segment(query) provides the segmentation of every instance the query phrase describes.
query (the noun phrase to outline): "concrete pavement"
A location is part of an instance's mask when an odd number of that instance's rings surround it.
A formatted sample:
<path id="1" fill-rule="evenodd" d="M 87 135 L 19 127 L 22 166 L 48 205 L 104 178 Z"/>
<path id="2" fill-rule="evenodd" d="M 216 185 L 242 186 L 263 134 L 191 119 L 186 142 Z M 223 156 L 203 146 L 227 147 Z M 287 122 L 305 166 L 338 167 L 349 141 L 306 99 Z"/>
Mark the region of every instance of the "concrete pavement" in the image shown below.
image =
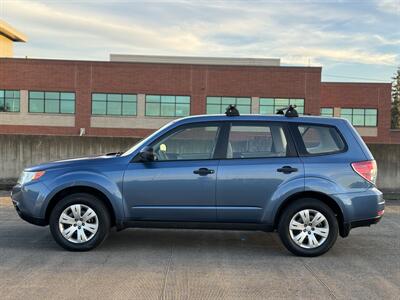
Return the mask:
<path id="1" fill-rule="evenodd" d="M 276 233 L 224 231 L 134 229 L 111 233 L 107 241 L 98 249 L 85 253 L 73 253 L 62 250 L 51 238 L 48 227 L 37 227 L 20 220 L 11 206 L 9 197 L 0 198 L 0 299 L 75 299 L 79 298 L 102 299 L 284 299 L 292 298 L 301 299 L 353 299 L 400 299 L 400 205 L 388 205 L 384 219 L 379 225 L 353 230 L 347 239 L 339 238 L 333 249 L 322 257 L 312 258 L 297 258 L 285 250 Z"/>

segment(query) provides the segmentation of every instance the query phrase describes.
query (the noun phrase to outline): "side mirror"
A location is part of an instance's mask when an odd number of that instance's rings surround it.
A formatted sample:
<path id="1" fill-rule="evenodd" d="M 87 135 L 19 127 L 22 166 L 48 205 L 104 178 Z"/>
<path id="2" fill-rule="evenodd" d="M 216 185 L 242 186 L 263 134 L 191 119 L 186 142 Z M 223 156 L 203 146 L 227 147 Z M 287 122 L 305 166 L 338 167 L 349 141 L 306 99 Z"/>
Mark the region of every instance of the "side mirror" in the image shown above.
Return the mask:
<path id="1" fill-rule="evenodd" d="M 151 162 L 155 160 L 155 157 L 154 152 L 152 147 L 147 146 L 143 148 L 142 148 L 139 154 L 140 160 L 143 162 Z"/>

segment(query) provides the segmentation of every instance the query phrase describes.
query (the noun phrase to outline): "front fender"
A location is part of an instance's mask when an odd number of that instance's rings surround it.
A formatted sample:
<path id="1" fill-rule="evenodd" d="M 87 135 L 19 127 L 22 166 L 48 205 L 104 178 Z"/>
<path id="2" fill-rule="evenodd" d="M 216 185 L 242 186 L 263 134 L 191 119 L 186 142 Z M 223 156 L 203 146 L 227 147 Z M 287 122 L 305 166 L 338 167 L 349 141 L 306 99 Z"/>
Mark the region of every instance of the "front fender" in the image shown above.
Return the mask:
<path id="1" fill-rule="evenodd" d="M 116 219 L 120 220 L 124 218 L 123 203 L 122 193 L 116 183 L 103 174 L 92 171 L 73 171 L 59 176 L 49 184 L 45 182 L 47 187 L 50 191 L 43 201 L 41 215 L 44 217 L 47 208 L 52 198 L 58 193 L 66 188 L 75 187 L 89 187 L 97 190 L 101 192 L 109 199 L 115 214 Z"/>

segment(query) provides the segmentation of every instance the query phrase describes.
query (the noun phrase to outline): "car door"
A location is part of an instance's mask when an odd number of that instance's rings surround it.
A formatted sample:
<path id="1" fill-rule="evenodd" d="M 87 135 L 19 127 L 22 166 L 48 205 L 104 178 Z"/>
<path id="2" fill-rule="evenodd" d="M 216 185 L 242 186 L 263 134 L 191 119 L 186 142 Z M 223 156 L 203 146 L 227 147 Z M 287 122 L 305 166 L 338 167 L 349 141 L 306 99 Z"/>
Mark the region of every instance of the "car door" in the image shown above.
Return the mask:
<path id="1" fill-rule="evenodd" d="M 186 125 L 176 128 L 149 145 L 144 145 L 153 147 L 156 158 L 154 162 L 131 162 L 126 171 L 124 177 L 123 192 L 127 211 L 131 220 L 178 221 L 216 221 L 215 195 L 217 172 L 219 160 L 215 158 L 220 127 L 217 123 L 201 123 L 203 124 Z"/>
<path id="2" fill-rule="evenodd" d="M 280 123 L 263 121 L 250 123 L 232 122 L 226 140 L 226 159 L 221 160 L 218 171 L 217 189 L 216 193 L 217 203 L 217 220 L 227 222 L 260 222 L 268 202 L 277 191 L 279 187 L 292 180 L 298 178 L 302 180 L 304 172 L 302 163 L 297 155 L 290 137 L 290 133 L 284 124 Z"/>

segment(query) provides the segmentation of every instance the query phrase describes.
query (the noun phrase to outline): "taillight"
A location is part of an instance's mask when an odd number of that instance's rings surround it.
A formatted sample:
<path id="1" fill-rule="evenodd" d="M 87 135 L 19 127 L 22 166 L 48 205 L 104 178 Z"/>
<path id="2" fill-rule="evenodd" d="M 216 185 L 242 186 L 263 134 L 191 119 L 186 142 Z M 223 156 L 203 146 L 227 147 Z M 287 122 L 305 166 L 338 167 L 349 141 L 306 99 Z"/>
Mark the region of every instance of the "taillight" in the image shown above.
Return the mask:
<path id="1" fill-rule="evenodd" d="M 367 161 L 353 162 L 351 165 L 354 171 L 366 180 L 374 184 L 375 184 L 377 175 L 377 165 L 375 160 L 370 160 L 372 161 Z"/>

